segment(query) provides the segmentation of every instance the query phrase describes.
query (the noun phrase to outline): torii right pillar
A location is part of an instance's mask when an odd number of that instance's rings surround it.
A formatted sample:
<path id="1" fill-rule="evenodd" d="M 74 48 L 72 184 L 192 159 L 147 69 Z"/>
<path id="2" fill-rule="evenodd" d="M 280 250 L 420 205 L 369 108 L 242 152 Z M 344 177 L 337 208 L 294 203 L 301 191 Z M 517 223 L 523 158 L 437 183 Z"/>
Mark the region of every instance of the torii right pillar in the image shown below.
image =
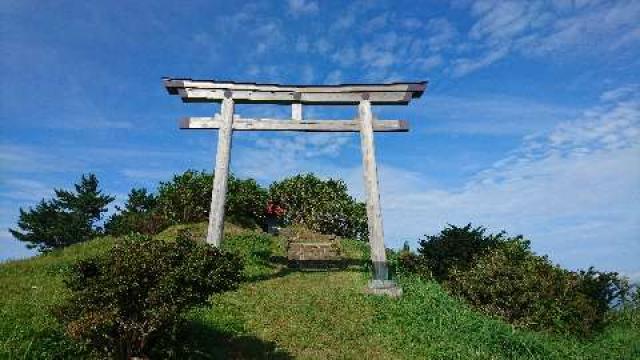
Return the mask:
<path id="1" fill-rule="evenodd" d="M 377 170 L 377 165 L 375 155 L 373 123 L 373 117 L 369 95 L 365 93 L 359 104 L 358 110 L 360 125 L 361 143 L 363 166 L 363 173 L 366 196 L 366 204 L 368 224 L 369 242 L 371 250 L 371 258 L 374 270 L 373 279 L 369 283 L 367 291 L 376 294 L 383 294 L 397 297 L 402 294 L 402 289 L 398 287 L 393 281 L 389 280 L 389 275 L 386 257 L 386 252 L 384 242 L 384 234 L 380 201 L 379 184 Z"/>

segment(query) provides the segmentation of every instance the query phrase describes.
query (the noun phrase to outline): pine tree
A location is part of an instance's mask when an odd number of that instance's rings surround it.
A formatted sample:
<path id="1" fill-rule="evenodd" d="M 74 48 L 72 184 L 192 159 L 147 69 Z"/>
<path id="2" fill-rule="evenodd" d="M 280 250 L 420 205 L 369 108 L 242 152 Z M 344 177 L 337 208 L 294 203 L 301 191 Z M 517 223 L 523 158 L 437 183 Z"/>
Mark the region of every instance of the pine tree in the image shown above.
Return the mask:
<path id="1" fill-rule="evenodd" d="M 95 224 L 100 220 L 103 212 L 107 211 L 107 205 L 113 201 L 114 197 L 103 194 L 99 187 L 99 181 L 94 174 L 81 176 L 80 182 L 74 185 L 76 191 L 70 191 L 59 189 L 54 190 L 56 197 L 51 200 L 41 200 L 35 208 L 30 208 L 26 211 L 21 208 L 17 226 L 19 230 L 9 229 L 13 236 L 20 241 L 27 242 L 27 247 L 36 248 L 40 251 L 46 251 L 87 240 L 101 233 L 102 229 Z"/>
<path id="2" fill-rule="evenodd" d="M 105 224 L 105 232 L 110 235 L 123 235 L 131 233 L 153 234 L 160 230 L 165 224 L 164 219 L 156 213 L 157 198 L 153 193 L 149 193 L 145 188 L 133 188 L 129 193 L 123 209 L 116 205 L 116 212 L 109 217 Z"/>

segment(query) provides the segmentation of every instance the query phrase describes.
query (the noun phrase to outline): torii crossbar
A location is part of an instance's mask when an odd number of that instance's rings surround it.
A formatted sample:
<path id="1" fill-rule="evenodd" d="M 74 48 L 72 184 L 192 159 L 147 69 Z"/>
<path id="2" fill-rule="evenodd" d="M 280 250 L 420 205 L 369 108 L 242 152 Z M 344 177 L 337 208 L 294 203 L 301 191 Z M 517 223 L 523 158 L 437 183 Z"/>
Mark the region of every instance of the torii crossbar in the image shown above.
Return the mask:
<path id="1" fill-rule="evenodd" d="M 221 112 L 212 117 L 187 117 L 180 121 L 180 129 L 219 129 L 211 207 L 207 236 L 207 243 L 219 246 L 223 237 L 224 213 L 232 138 L 232 131 L 292 131 L 315 132 L 360 132 L 368 224 L 369 240 L 374 271 L 374 282 L 385 283 L 388 279 L 388 270 L 386 260 L 373 132 L 405 132 L 409 130 L 407 122 L 402 120 L 375 120 L 371 110 L 372 105 L 407 105 L 412 99 L 420 97 L 426 89 L 426 81 L 416 82 L 377 84 L 299 85 L 260 84 L 210 80 L 197 80 L 182 78 L 163 78 L 164 85 L 170 95 L 179 95 L 183 102 L 221 102 Z M 318 105 L 358 105 L 358 117 L 354 120 L 303 120 L 302 108 L 303 104 Z M 291 119 L 243 118 L 234 114 L 235 103 L 258 103 L 291 105 Z"/>

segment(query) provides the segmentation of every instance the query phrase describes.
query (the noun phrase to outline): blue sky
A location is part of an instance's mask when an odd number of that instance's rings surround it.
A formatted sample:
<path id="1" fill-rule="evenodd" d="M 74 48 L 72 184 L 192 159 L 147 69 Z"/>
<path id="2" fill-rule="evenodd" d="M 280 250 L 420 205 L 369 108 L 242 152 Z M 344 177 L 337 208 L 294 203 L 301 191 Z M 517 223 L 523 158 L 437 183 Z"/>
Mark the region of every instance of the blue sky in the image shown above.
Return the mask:
<path id="1" fill-rule="evenodd" d="M 0 91 L 0 260 L 31 254 L 6 231 L 16 222 L 18 210 L 51 195 L 53 187 L 70 187 L 83 172 L 96 172 L 105 190 L 123 200 L 131 186 L 155 187 L 156 183 L 188 168 L 212 169 L 216 132 L 187 132 L 176 129 L 179 116 L 208 116 L 218 111 L 217 104 L 185 104 L 167 94 L 160 83 L 163 76 L 226 79 L 261 82 L 306 83 L 376 82 L 430 80 L 428 92 L 408 107 L 374 107 L 379 117 L 406 119 L 412 124 L 410 133 L 376 135 L 387 246 L 398 247 L 406 240 L 413 244 L 425 233 L 435 233 L 447 223 L 463 224 L 470 222 L 530 237 L 534 249 L 571 268 L 594 266 L 640 278 L 640 1 L 361 1 L 353 2 L 300 0 L 267 2 L 151 1 L 41 2 L 20 0 L 0 3 L 0 68 L 3 84 Z M 231 170 L 241 177 L 253 177 L 264 184 L 304 170 L 345 179 L 355 196 L 363 197 L 358 134 L 235 133 Z M 237 107 L 239 114 L 286 116 L 288 108 L 264 105 Z M 305 117 L 355 116 L 355 109 L 308 107 Z"/>

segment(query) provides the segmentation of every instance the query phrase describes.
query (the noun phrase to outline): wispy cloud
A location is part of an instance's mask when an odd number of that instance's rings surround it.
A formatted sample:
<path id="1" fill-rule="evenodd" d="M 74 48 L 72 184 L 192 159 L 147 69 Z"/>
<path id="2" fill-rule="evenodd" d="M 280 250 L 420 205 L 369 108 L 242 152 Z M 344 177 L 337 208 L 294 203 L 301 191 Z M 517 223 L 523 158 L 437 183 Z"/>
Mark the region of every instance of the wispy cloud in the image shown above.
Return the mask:
<path id="1" fill-rule="evenodd" d="M 438 188 L 418 180 L 422 175 L 401 169 L 388 169 L 382 180 L 386 228 L 390 237 L 396 241 L 415 238 L 416 234 L 436 231 L 447 223 L 463 223 L 470 222 L 488 225 L 496 231 L 503 228 L 516 233 L 523 233 L 532 238 L 535 249 L 551 254 L 552 259 L 573 266 L 586 266 L 596 263 L 614 270 L 629 271 L 633 269 L 619 267 L 620 263 L 630 264 L 640 251 L 640 244 L 634 234 L 640 233 L 640 217 L 637 210 L 640 198 L 640 99 L 635 95 L 611 102 L 605 102 L 585 112 L 574 121 L 566 122 L 543 134 L 527 137 L 520 147 L 488 169 L 480 172 L 464 186 L 458 190 Z M 393 178 L 393 189 L 385 185 L 389 177 Z"/>
<path id="2" fill-rule="evenodd" d="M 408 111 L 414 119 L 429 119 L 424 126 L 426 131 L 430 133 L 437 133 L 475 135 L 508 135 L 523 136 L 530 133 L 549 130 L 558 123 L 576 117 L 581 110 L 570 106 L 545 102 L 540 102 L 532 99 L 494 94 L 487 94 L 480 96 L 454 96 L 430 94 L 424 100 L 414 103 Z"/>
<path id="3" fill-rule="evenodd" d="M 257 136 L 250 142 L 244 142 L 246 146 L 237 149 L 237 155 L 232 161 L 232 169 L 240 174 L 268 182 L 286 176 L 303 172 L 316 171 L 331 166 L 323 165 L 323 160 L 337 158 L 346 147 L 354 143 L 354 136 L 346 134 L 333 134 L 289 134 L 277 136 L 269 135 Z"/>
<path id="4" fill-rule="evenodd" d="M 471 2 L 468 7 L 468 11 L 475 21 L 467 33 L 462 47 L 471 51 L 470 55 L 453 57 L 450 70 L 451 74 L 458 77 L 490 65 L 511 53 L 519 54 L 527 57 L 570 56 L 600 56 L 602 52 L 609 52 L 636 45 L 640 42 L 640 3 L 633 1 L 604 2 L 600 1 L 582 2 L 506 1 L 483 0 Z"/>
<path id="5" fill-rule="evenodd" d="M 288 0 L 288 5 L 290 13 L 295 16 L 306 15 L 314 14 L 318 12 L 319 8 L 317 1 L 309 0 Z"/>
<path id="6" fill-rule="evenodd" d="M 36 202 L 43 198 L 53 194 L 53 189 L 46 184 L 36 180 L 21 178 L 4 179 L 0 183 L 2 190 L 0 190 L 0 199 L 9 200 L 13 200 L 29 202 Z"/>

